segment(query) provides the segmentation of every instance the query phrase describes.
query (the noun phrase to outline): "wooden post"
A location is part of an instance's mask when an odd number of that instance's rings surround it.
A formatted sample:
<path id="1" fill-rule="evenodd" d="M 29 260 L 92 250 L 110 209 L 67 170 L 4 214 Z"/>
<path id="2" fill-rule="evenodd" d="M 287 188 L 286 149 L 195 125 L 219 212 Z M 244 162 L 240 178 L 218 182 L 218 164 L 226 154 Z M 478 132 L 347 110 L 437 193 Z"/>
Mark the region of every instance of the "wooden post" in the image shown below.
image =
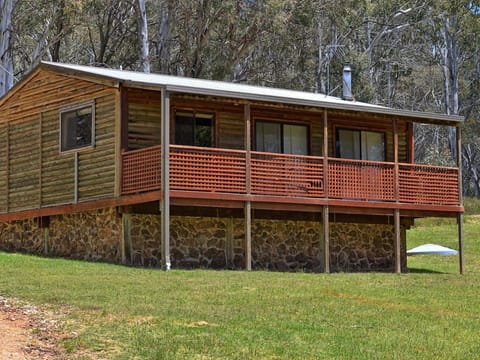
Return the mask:
<path id="1" fill-rule="evenodd" d="M 245 239 L 245 269 L 249 272 L 252 268 L 252 262 L 251 247 L 252 239 L 251 228 L 252 224 L 251 207 L 251 202 L 246 200 L 245 205 L 244 211 Z"/>
<path id="2" fill-rule="evenodd" d="M 246 104 L 244 107 L 245 133 L 245 140 L 244 144 L 246 153 L 245 152 L 246 160 L 246 191 L 247 195 L 251 195 L 251 111 L 250 104 Z M 246 201 L 244 207 L 244 216 L 245 238 L 245 269 L 249 272 L 252 268 L 252 257 L 251 253 L 252 243 L 252 234 L 251 230 L 252 224 L 252 220 L 251 201 Z"/>
<path id="3" fill-rule="evenodd" d="M 324 196 L 327 200 L 329 195 L 328 192 L 329 183 L 328 168 L 328 116 L 326 108 L 324 111 L 324 119 L 323 126 L 324 124 L 323 133 L 323 172 L 324 192 Z"/>
<path id="4" fill-rule="evenodd" d="M 244 143 L 245 149 L 246 179 L 246 191 L 247 195 L 251 195 L 251 111 L 250 104 L 246 104 L 244 107 L 245 132 L 245 139 Z"/>
<path id="5" fill-rule="evenodd" d="M 398 135 L 398 127 L 397 120 L 396 117 L 393 121 L 393 131 L 394 153 L 394 192 L 395 202 L 398 203 L 400 202 L 399 169 L 399 153 L 398 146 L 399 148 Z M 394 244 L 395 266 L 395 273 L 401 273 L 401 242 L 400 213 L 400 209 L 396 208 L 394 211 Z"/>
<path id="6" fill-rule="evenodd" d="M 78 202 L 78 196 L 79 192 L 78 189 L 79 177 L 78 168 L 79 160 L 79 156 L 78 152 L 75 152 L 74 155 L 74 200 L 74 204 L 77 204 Z"/>
<path id="7" fill-rule="evenodd" d="M 464 256 L 464 227 L 463 222 L 464 214 L 460 212 L 457 216 L 458 229 L 459 247 L 459 271 L 462 276 L 464 273 L 464 265 L 465 261 Z"/>
<path id="8" fill-rule="evenodd" d="M 400 218 L 400 208 L 399 210 L 398 208 L 394 210 L 394 242 L 395 264 L 395 272 L 397 273 L 401 273 L 401 239 Z"/>
<path id="9" fill-rule="evenodd" d="M 399 195 L 400 191 L 399 186 L 399 152 L 398 147 L 399 149 L 398 132 L 397 119 L 393 119 L 393 131 L 394 153 L 394 193 L 395 201 L 398 203 L 400 199 Z"/>
<path id="10" fill-rule="evenodd" d="M 127 258 L 129 259 L 129 263 L 133 265 L 133 253 L 132 249 L 131 228 L 131 214 L 122 212 L 121 217 L 122 215 L 122 232 L 120 249 L 121 255 L 121 260 L 123 264 L 127 264 Z"/>
<path id="11" fill-rule="evenodd" d="M 330 273 L 330 260 L 329 237 L 329 209 L 328 205 L 324 205 L 322 211 L 323 233 L 323 269 L 325 273 Z M 324 196 L 328 201 L 329 193 L 328 188 L 329 190 L 328 155 L 328 116 L 327 109 L 324 110 L 323 133 L 323 172 L 324 192 Z"/>
<path id="12" fill-rule="evenodd" d="M 162 90 L 161 97 L 162 95 L 161 107 L 162 105 L 161 134 L 162 138 L 161 145 L 161 181 L 162 189 L 161 212 L 161 260 L 162 268 L 167 271 L 171 269 L 170 252 L 170 199 L 169 176 L 170 125 L 170 95 L 168 91 Z"/>
<path id="13" fill-rule="evenodd" d="M 461 205 L 463 205 L 463 190 L 462 163 L 462 153 L 461 132 L 461 128 L 459 124 L 456 128 L 456 160 L 459 174 L 458 175 L 458 181 L 459 203 Z M 458 230 L 459 252 L 459 268 L 460 274 L 464 274 L 465 259 L 464 258 L 464 227 L 463 223 L 464 217 L 463 213 L 458 213 L 457 218 Z"/>
<path id="14" fill-rule="evenodd" d="M 324 272 L 326 273 L 330 273 L 330 259 L 329 238 L 329 209 L 328 205 L 324 205 L 323 208 L 322 214 L 323 218 L 323 232 L 324 254 Z"/>

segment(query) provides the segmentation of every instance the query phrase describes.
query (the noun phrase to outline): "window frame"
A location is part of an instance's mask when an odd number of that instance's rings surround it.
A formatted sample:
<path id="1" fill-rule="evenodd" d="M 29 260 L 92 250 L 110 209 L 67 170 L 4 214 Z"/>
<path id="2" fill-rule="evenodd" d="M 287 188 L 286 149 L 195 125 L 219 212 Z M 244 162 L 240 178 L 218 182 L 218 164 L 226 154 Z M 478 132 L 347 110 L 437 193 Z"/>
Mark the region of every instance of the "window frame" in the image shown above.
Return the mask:
<path id="1" fill-rule="evenodd" d="M 95 147 L 95 133 L 96 123 L 95 102 L 94 100 L 90 100 L 92 101 L 85 102 L 70 106 L 66 107 L 60 108 L 59 113 L 59 152 L 62 154 L 79 152 L 96 148 Z M 91 114 L 91 139 L 90 144 L 64 149 L 63 142 L 63 123 L 62 118 L 63 114 L 79 110 L 86 108 L 90 108 Z"/>
<path id="2" fill-rule="evenodd" d="M 383 129 L 361 128 L 354 128 L 346 126 L 335 126 L 334 130 L 335 138 L 335 147 L 334 145 L 335 153 L 335 157 L 343 159 L 355 160 L 364 161 L 368 161 L 387 162 L 388 156 L 387 132 Z M 359 133 L 360 154 L 361 154 L 362 144 L 362 138 L 361 133 L 364 132 L 377 133 L 383 135 L 383 160 L 371 160 L 360 158 L 362 159 L 352 159 L 341 157 L 340 149 L 339 130 L 355 131 Z"/>
<path id="3" fill-rule="evenodd" d="M 174 108 L 172 112 L 173 116 L 171 120 L 171 126 L 173 130 L 171 133 L 171 142 L 176 145 L 185 146 L 193 146 L 205 148 L 217 148 L 217 136 L 218 132 L 217 127 L 217 114 L 215 111 L 191 109 L 185 108 Z M 200 114 L 207 115 L 211 116 L 211 122 L 212 120 L 211 129 L 211 146 L 192 145 L 178 144 L 176 140 L 177 140 L 177 113 L 183 113 L 181 112 L 187 113 L 191 113 L 194 119 L 195 119 L 196 114 Z"/>
<path id="4" fill-rule="evenodd" d="M 303 155 L 297 155 L 299 156 L 311 156 L 311 127 L 309 123 L 298 122 L 290 121 L 284 121 L 272 119 L 264 118 L 254 119 L 252 142 L 254 145 L 255 151 L 259 151 L 257 141 L 257 123 L 271 123 L 280 125 L 280 146 L 281 150 L 278 154 L 296 155 L 296 154 L 285 153 L 284 134 L 284 126 L 286 125 L 297 126 L 301 126 L 306 128 L 306 146 L 307 154 Z"/>

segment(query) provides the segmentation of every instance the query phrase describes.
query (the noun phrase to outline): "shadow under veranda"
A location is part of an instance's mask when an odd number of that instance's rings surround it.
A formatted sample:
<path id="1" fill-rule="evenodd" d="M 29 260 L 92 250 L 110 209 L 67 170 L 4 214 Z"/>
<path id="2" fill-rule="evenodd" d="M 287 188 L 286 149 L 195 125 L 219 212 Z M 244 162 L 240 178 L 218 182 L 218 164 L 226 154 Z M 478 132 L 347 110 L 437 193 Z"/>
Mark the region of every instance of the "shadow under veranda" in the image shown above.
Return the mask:
<path id="1" fill-rule="evenodd" d="M 420 268 L 408 268 L 407 271 L 407 273 L 417 273 L 436 274 L 450 274 L 449 272 L 439 271 L 430 269 Z"/>

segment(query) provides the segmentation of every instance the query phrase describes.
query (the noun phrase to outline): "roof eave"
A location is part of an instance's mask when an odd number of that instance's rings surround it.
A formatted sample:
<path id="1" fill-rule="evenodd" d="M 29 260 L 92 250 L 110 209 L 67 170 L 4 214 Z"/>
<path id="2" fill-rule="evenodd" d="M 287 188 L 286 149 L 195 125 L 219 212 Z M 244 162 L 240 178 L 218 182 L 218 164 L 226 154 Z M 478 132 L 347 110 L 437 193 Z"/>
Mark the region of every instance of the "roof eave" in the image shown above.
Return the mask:
<path id="1" fill-rule="evenodd" d="M 89 72 L 83 69 L 73 69 L 50 63 L 41 62 L 40 66 L 56 72 L 89 79 L 101 78 L 104 84 L 108 83 L 112 86 L 118 86 L 119 82 L 122 86 L 159 90 L 165 89 L 172 92 L 197 94 L 202 95 L 234 98 L 248 100 L 284 103 L 296 105 L 325 108 L 335 110 L 340 110 L 361 112 L 406 118 L 410 121 L 425 123 L 431 123 L 454 126 L 459 126 L 464 120 L 462 116 L 413 111 L 397 109 L 367 104 L 358 104 L 354 101 L 350 102 L 346 101 L 333 103 L 328 101 L 295 98 L 276 95 L 260 94 L 255 94 L 237 91 L 213 89 L 205 87 L 165 84 L 157 84 L 149 82 L 144 82 L 127 79 L 122 79 L 118 77 Z M 268 87 L 264 90 L 268 91 Z"/>
<path id="2" fill-rule="evenodd" d="M 463 122 L 463 117 L 456 115 L 449 115 L 432 113 L 415 111 L 409 111 L 384 107 L 380 107 L 356 104 L 355 102 L 334 103 L 318 101 L 318 100 L 299 99 L 295 98 L 265 95 L 246 94 L 241 92 L 223 91 L 194 87 L 189 87 L 173 85 L 166 85 L 165 88 L 167 91 L 183 93 L 190 93 L 199 95 L 218 96 L 269 102 L 278 102 L 304 106 L 319 107 L 328 109 L 352 111 L 372 113 L 377 114 L 410 118 L 417 122 L 436 123 L 446 124 L 454 126 Z"/>

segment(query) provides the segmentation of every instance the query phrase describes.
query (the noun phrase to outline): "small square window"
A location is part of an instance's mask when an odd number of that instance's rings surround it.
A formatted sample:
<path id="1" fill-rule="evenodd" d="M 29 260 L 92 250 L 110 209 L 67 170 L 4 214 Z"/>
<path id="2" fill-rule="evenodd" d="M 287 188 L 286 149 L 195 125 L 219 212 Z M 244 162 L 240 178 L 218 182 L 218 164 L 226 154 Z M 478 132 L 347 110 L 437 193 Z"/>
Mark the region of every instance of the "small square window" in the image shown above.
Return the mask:
<path id="1" fill-rule="evenodd" d="M 61 152 L 63 152 L 85 148 L 89 148 L 94 146 L 94 106 L 93 102 L 88 104 L 84 104 L 77 107 L 68 109 L 60 112 L 60 146 Z"/>

